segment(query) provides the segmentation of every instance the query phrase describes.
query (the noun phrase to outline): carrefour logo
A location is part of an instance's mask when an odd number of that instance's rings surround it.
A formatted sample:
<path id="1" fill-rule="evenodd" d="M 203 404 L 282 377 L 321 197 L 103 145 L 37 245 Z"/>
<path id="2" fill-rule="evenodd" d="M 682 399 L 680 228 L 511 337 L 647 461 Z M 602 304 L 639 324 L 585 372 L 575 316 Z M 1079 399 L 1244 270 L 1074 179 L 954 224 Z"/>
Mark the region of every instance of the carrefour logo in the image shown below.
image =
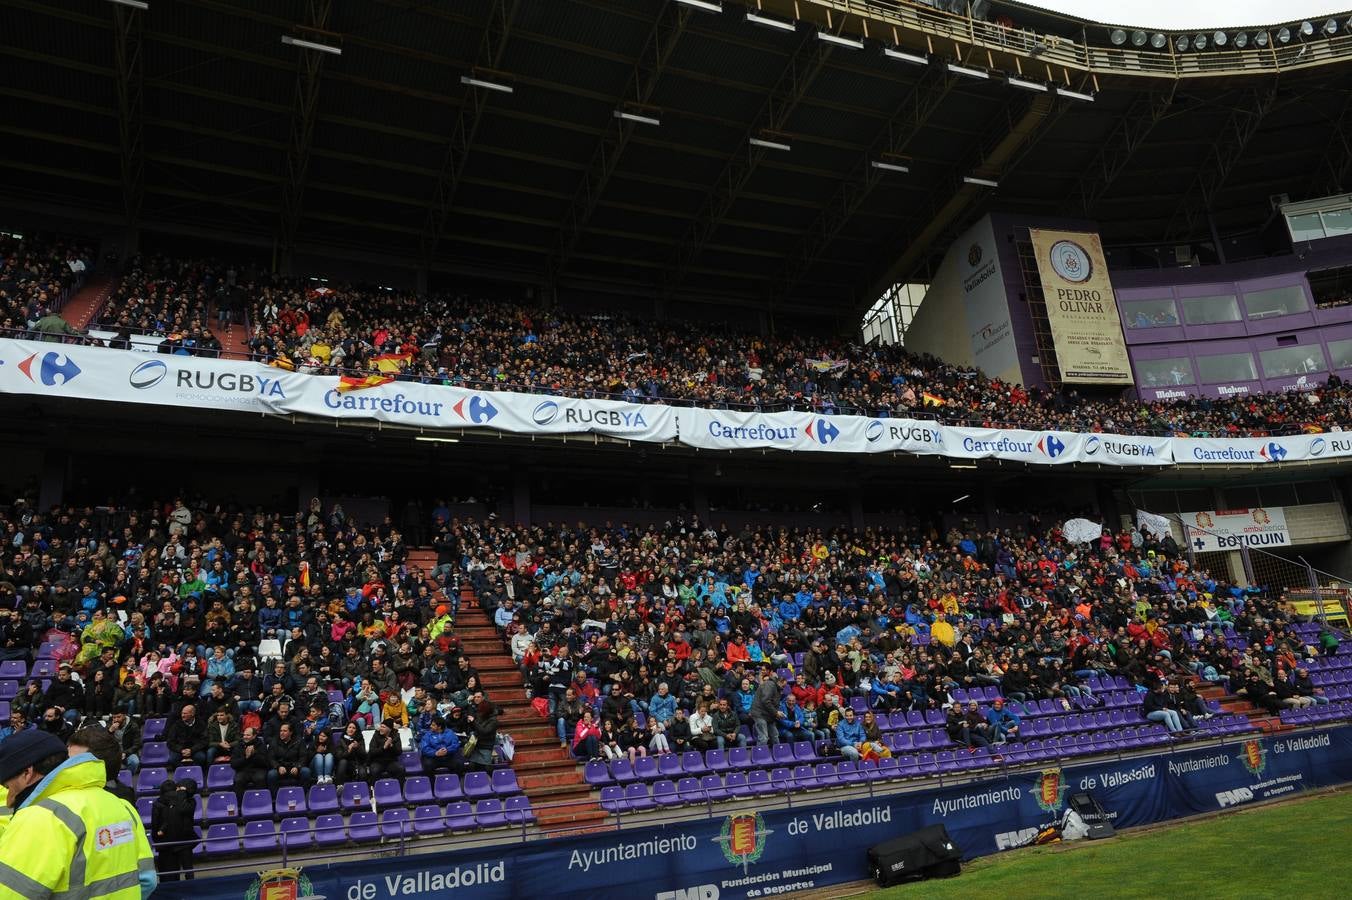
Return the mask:
<path id="1" fill-rule="evenodd" d="M 132 387 L 139 390 L 149 389 L 160 383 L 168 373 L 168 368 L 165 362 L 156 359 L 146 361 L 136 366 L 129 375 L 129 382 Z"/>
<path id="2" fill-rule="evenodd" d="M 1287 456 L 1288 452 L 1285 447 L 1275 442 L 1269 442 L 1259 451 L 1259 455 L 1268 461 L 1279 462 Z"/>
<path id="3" fill-rule="evenodd" d="M 1054 459 L 1061 455 L 1066 449 L 1066 445 L 1058 438 L 1053 434 L 1048 434 L 1038 441 L 1036 445 L 1039 451 L 1048 457 Z"/>
<path id="4" fill-rule="evenodd" d="M 882 421 L 878 420 L 872 420 L 866 428 L 865 436 L 868 443 L 875 443 L 882 438 L 885 429 Z"/>
<path id="5" fill-rule="evenodd" d="M 499 411 L 491 402 L 479 395 L 474 395 L 468 398 L 462 398 L 451 407 L 458 416 L 476 424 L 484 424 L 490 421 L 498 415 Z"/>
<path id="6" fill-rule="evenodd" d="M 18 363 L 17 368 L 32 382 L 50 386 L 69 384 L 82 370 L 68 357 L 63 354 L 53 351 L 42 354 L 34 353 Z M 37 375 L 32 371 L 35 360 L 39 361 Z"/>
<path id="7" fill-rule="evenodd" d="M 557 402 L 550 400 L 545 400 L 538 404 L 534 409 L 532 413 L 532 419 L 535 424 L 542 427 L 548 425 L 553 422 L 559 413 L 560 407 Z"/>
<path id="8" fill-rule="evenodd" d="M 1090 456 L 1096 455 L 1101 447 L 1102 442 L 1098 435 L 1090 435 L 1086 440 L 1084 447 L 1084 451 L 1085 455 Z"/>
<path id="9" fill-rule="evenodd" d="M 1320 456 L 1325 452 L 1327 445 L 1325 439 L 1321 437 L 1316 437 L 1310 443 L 1308 451 L 1309 455 L 1314 456 Z"/>
<path id="10" fill-rule="evenodd" d="M 827 445 L 835 441 L 840 433 L 839 429 L 826 418 L 819 418 L 814 421 L 809 422 L 805 429 L 807 435 L 823 445 Z"/>

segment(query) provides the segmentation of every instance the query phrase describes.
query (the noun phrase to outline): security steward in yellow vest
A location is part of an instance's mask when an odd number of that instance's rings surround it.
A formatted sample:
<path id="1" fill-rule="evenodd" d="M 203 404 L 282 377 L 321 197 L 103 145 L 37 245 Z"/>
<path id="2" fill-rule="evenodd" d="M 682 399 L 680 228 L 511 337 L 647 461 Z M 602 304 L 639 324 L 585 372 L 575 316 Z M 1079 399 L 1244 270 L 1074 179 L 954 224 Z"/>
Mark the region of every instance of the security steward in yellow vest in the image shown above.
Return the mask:
<path id="1" fill-rule="evenodd" d="M 0 744 L 0 783 L 7 791 L 13 815 L 0 834 L 0 900 L 145 900 L 158 884 L 151 847 L 134 806 L 104 790 L 106 771 L 104 763 L 89 753 L 68 757 L 65 745 L 55 735 L 35 730 L 12 736 Z"/>

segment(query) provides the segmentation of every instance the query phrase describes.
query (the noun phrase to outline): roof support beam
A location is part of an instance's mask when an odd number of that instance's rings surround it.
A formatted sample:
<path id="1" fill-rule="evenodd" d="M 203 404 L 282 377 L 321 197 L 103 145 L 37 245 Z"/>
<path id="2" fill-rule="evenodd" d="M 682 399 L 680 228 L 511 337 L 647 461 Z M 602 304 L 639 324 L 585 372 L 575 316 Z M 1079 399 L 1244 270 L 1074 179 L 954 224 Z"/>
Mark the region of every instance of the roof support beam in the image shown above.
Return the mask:
<path id="1" fill-rule="evenodd" d="M 298 48 L 299 58 L 282 190 L 277 238 L 280 251 L 288 256 L 293 248 L 301 214 L 317 108 L 322 71 L 327 53 L 312 49 Z M 333 0 L 307 0 L 305 27 L 307 31 L 323 31 L 327 28 Z"/>
<path id="2" fill-rule="evenodd" d="M 1057 101 L 1049 94 L 1037 94 L 1018 114 L 1007 109 L 1008 118 L 995 128 L 974 157 L 961 161 L 951 169 L 951 180 L 938 181 L 931 195 L 931 214 L 918 217 L 919 230 L 900 236 L 888 245 L 906 248 L 900 257 L 886 269 L 885 273 L 866 287 L 864 295 L 854 299 L 870 304 L 895 284 L 909 280 L 915 269 L 928 255 L 932 246 L 947 230 L 958 222 L 965 211 L 982 197 L 982 188 L 962 181 L 968 175 L 996 181 L 1012 171 L 1047 130 L 1047 126 L 1059 119 L 1069 101 L 1061 101 L 1057 110 Z"/>
<path id="3" fill-rule="evenodd" d="M 713 188 L 706 196 L 699 215 L 691 224 L 677 246 L 667 273 L 667 293 L 676 291 L 708 242 L 747 186 L 766 154 L 781 151 L 752 146 L 750 140 L 764 134 L 784 133 L 792 115 L 822 70 L 832 52 L 832 43 L 818 39 L 814 31 L 806 31 L 789 63 L 770 92 L 767 100 L 734 150 Z"/>
<path id="4" fill-rule="evenodd" d="M 118 4 L 112 6 L 114 22 L 114 50 L 119 138 L 119 149 L 124 211 L 127 229 L 135 229 L 138 224 L 144 195 L 143 90 L 144 86 L 142 46 L 143 40 L 143 11 Z"/>
<path id="5" fill-rule="evenodd" d="M 1191 239 L 1212 210 L 1215 199 L 1268 113 L 1276 105 L 1278 82 L 1274 77 L 1268 86 L 1255 89 L 1245 105 L 1234 108 L 1217 137 L 1208 147 L 1206 156 L 1186 194 L 1175 210 L 1165 231 L 1165 243 L 1180 239 Z"/>
<path id="6" fill-rule="evenodd" d="M 1085 216 L 1091 215 L 1097 204 L 1129 163 L 1136 151 L 1171 108 L 1178 81 L 1171 81 L 1166 91 L 1152 92 L 1138 98 L 1127 112 L 1117 123 L 1111 135 L 1104 141 L 1090 166 L 1080 175 L 1078 183 L 1066 203 L 1077 202 Z"/>
<path id="7" fill-rule="evenodd" d="M 552 266 L 556 274 L 565 267 L 594 212 L 621 158 L 638 123 L 613 116 L 605 126 L 601 140 L 565 214 L 559 237 L 559 246 Z M 668 0 L 663 4 L 639 54 L 616 106 L 627 101 L 642 107 L 648 104 L 694 11 L 691 7 Z"/>
<path id="8" fill-rule="evenodd" d="M 873 165 L 874 161 L 900 158 L 950 93 L 958 78 L 949 73 L 946 66 L 932 65 L 925 70 L 897 113 L 886 125 L 863 155 L 849 178 L 843 182 L 831 200 L 821 211 L 814 223 L 786 258 L 786 268 L 779 296 L 787 297 L 851 219 L 879 182 L 889 175 Z"/>
<path id="9" fill-rule="evenodd" d="M 432 193 L 420 239 L 420 248 L 424 265 L 430 265 L 445 231 L 468 156 L 488 102 L 488 90 L 467 84 L 445 150 L 443 161 Z M 497 70 L 507 45 L 519 0 L 491 0 L 477 54 L 477 64 L 483 68 Z"/>

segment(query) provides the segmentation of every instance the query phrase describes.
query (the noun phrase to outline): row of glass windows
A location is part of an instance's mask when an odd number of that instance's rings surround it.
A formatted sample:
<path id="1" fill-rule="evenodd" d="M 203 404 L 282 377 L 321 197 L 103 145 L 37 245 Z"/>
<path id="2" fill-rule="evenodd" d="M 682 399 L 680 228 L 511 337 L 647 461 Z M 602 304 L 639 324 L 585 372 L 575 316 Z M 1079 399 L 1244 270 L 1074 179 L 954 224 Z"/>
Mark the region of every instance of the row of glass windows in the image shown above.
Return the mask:
<path id="1" fill-rule="evenodd" d="M 1342 207 L 1327 210 L 1287 215 L 1287 221 L 1293 242 L 1313 240 L 1342 235 L 1352 234 L 1352 207 Z"/>
<path id="2" fill-rule="evenodd" d="M 1243 297 L 1244 313 L 1251 321 L 1306 312 L 1310 306 L 1302 287 L 1293 285 L 1245 293 Z M 1242 321 L 1239 297 L 1233 295 L 1218 295 L 1180 299 L 1176 302 L 1182 311 L 1182 323 L 1189 325 L 1204 325 Z M 1176 326 L 1180 324 L 1179 312 L 1172 296 L 1164 298 L 1123 301 L 1122 306 L 1127 327 L 1132 329 Z"/>
<path id="3" fill-rule="evenodd" d="M 1208 384 L 1257 380 L 1259 376 L 1253 355 L 1249 351 L 1196 357 L 1196 373 L 1190 359 L 1186 357 L 1151 360 L 1136 360 L 1138 384 L 1147 387 L 1178 385 Z M 1279 378 L 1326 371 L 1330 368 L 1320 345 L 1305 345 L 1260 351 L 1258 355 L 1264 378 Z M 1352 339 L 1329 342 L 1328 347 L 1333 369 L 1352 368 Z"/>

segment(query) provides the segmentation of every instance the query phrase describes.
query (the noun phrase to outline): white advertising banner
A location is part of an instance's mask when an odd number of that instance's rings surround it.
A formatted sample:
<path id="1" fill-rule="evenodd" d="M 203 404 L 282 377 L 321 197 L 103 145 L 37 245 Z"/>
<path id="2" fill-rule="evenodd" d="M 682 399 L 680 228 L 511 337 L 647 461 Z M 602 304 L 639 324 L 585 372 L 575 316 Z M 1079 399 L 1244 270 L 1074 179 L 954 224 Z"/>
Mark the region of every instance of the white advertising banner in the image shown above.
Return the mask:
<path id="1" fill-rule="evenodd" d="M 1289 546 L 1291 541 L 1283 507 L 1260 507 L 1251 509 L 1223 510 L 1211 510 L 1182 514 L 1182 520 L 1192 549 L 1197 552 L 1241 549 L 1245 547 Z"/>
<path id="2" fill-rule="evenodd" d="M 339 378 L 290 372 L 255 363 L 0 338 L 0 393 L 261 413 L 292 414 L 354 421 L 371 420 L 427 429 L 479 428 L 522 434 L 594 434 L 653 443 L 679 442 L 696 448 L 715 450 L 773 449 L 782 451 L 938 455 L 954 459 L 999 459 L 1038 465 L 1079 463 L 1131 467 L 1189 464 L 1245 464 L 1352 457 L 1352 433 L 1305 434 L 1270 438 L 1179 438 L 952 427 L 922 420 L 823 415 L 809 412 L 753 413 L 502 392 L 483 392 L 450 386 L 397 381 L 373 387 L 341 391 Z"/>

